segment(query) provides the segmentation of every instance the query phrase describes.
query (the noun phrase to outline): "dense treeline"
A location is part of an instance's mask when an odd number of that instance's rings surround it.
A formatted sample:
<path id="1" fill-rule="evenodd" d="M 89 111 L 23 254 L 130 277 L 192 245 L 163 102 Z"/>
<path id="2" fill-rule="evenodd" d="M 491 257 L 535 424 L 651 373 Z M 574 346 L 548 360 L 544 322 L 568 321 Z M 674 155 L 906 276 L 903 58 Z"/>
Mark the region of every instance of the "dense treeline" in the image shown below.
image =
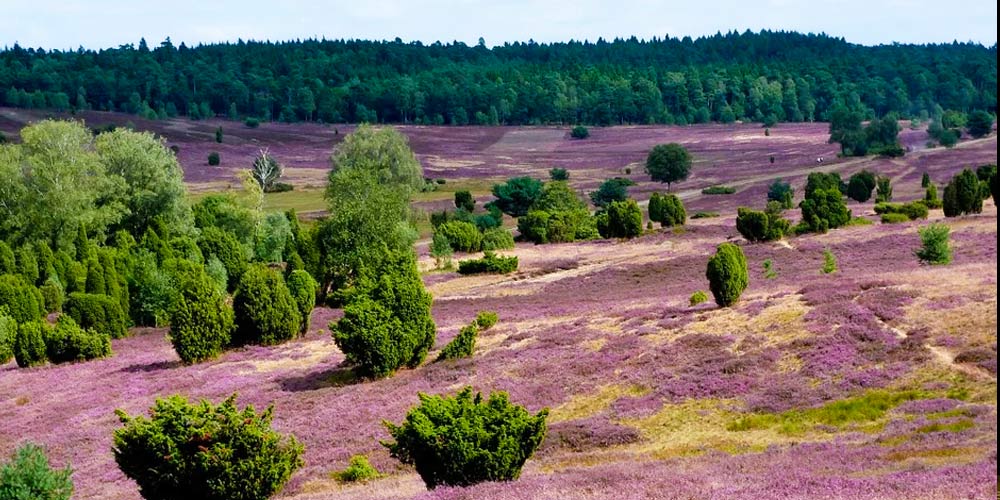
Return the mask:
<path id="1" fill-rule="evenodd" d="M 764 31 L 722 34 L 696 39 L 617 39 L 611 42 L 517 43 L 496 47 L 394 41 L 312 40 L 286 42 L 247 42 L 175 47 L 168 39 L 152 49 L 144 41 L 106 50 L 49 51 L 15 46 L 0 52 L 0 105 L 66 110 L 89 109 L 124 111 L 155 119 L 183 115 L 197 119 L 212 116 L 292 121 L 353 122 L 409 122 L 435 124 L 644 123 L 679 124 L 737 120 L 770 121 L 829 120 L 832 109 L 840 103 L 871 118 L 894 112 L 903 117 L 939 116 L 943 110 L 996 110 L 997 71 L 996 44 L 988 48 L 975 44 L 859 46 L 827 35 Z"/>

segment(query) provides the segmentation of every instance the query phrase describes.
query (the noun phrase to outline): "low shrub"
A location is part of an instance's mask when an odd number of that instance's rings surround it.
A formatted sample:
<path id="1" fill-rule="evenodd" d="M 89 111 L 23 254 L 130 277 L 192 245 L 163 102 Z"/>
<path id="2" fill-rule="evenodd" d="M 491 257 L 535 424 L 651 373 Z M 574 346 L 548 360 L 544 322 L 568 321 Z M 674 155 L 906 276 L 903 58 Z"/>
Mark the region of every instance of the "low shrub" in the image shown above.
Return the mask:
<path id="1" fill-rule="evenodd" d="M 110 338 L 108 334 L 97 331 L 87 331 L 83 329 L 69 316 L 61 315 L 54 327 L 46 330 L 45 337 L 46 355 L 51 362 L 56 364 L 70 362 L 83 361 L 105 357 L 112 355 Z"/>
<path id="2" fill-rule="evenodd" d="M 717 247 L 716 253 L 709 259 L 706 271 L 706 276 L 709 281 L 709 287 L 718 305 L 722 307 L 727 307 L 736 303 L 748 285 L 748 270 L 746 258 L 741 248 L 733 243 L 723 243 Z"/>
<path id="3" fill-rule="evenodd" d="M 208 154 L 207 159 L 207 164 L 210 166 L 218 166 L 221 160 L 220 153 L 213 151 Z"/>
<path id="4" fill-rule="evenodd" d="M 69 500 L 72 496 L 74 488 L 71 478 L 73 471 L 69 465 L 60 470 L 52 469 L 44 450 L 39 446 L 31 443 L 27 443 L 19 447 L 14 453 L 10 462 L 5 463 L 0 466 L 0 500 Z"/>
<path id="5" fill-rule="evenodd" d="M 78 325 L 84 329 L 106 334 L 115 339 L 124 337 L 128 334 L 127 325 L 127 319 L 118 302 L 106 295 L 75 292 L 70 294 L 64 306 L 64 312 L 75 320 Z"/>
<path id="6" fill-rule="evenodd" d="M 454 204 L 456 208 L 465 210 L 469 212 L 473 212 L 475 205 L 475 199 L 469 190 L 459 190 L 454 193 Z"/>
<path id="7" fill-rule="evenodd" d="M 838 270 L 837 263 L 836 259 L 833 253 L 828 249 L 824 249 L 823 253 L 823 257 L 824 261 L 821 271 L 824 274 L 830 274 L 834 273 Z"/>
<path id="8" fill-rule="evenodd" d="M 5 307 L 8 314 L 19 323 L 28 322 L 42 317 L 44 310 L 44 298 L 37 288 L 26 282 L 22 276 L 13 274 L 0 275 L 0 307 Z"/>
<path id="9" fill-rule="evenodd" d="M 510 481 L 518 478 L 524 465 L 545 438 L 548 409 L 543 409 L 533 416 L 522 406 L 510 403 L 507 392 L 493 392 L 485 401 L 481 393 L 473 394 L 472 387 L 466 387 L 454 396 L 439 396 L 419 394 L 420 404 L 409 411 L 402 425 L 385 423 L 394 441 L 382 443 L 389 449 L 391 455 L 406 464 L 413 464 L 428 488 L 433 489 L 439 485 L 466 486 L 487 481 Z"/>
<path id="10" fill-rule="evenodd" d="M 435 259 L 435 267 L 438 269 L 452 269 L 452 261 L 453 251 L 447 238 L 442 233 L 434 233 L 429 249 L 430 255 Z"/>
<path id="11" fill-rule="evenodd" d="M 608 204 L 605 211 L 598 214 L 596 219 L 598 232 L 603 238 L 633 238 L 642 234 L 642 212 L 635 200 L 629 199 L 624 201 L 615 201 Z"/>
<path id="12" fill-rule="evenodd" d="M 700 211 L 694 213 L 690 218 L 694 219 L 715 218 L 720 216 L 719 212 L 704 211 Z"/>
<path id="13" fill-rule="evenodd" d="M 899 221 L 925 219 L 928 217 L 928 207 L 923 199 L 907 203 L 894 203 L 882 202 L 875 205 L 874 209 L 877 214 L 883 215 L 883 222 L 885 222 L 885 215 L 891 214 L 905 216 L 904 220 L 898 220 L 898 217 L 892 219 Z"/>
<path id="14" fill-rule="evenodd" d="M 259 127 L 260 123 L 260 120 L 256 118 L 252 117 L 249 117 L 245 119 L 244 124 L 247 128 L 255 128 Z"/>
<path id="15" fill-rule="evenodd" d="M 679 198 L 673 194 L 660 195 L 659 193 L 653 193 L 649 199 L 648 214 L 651 221 L 658 222 L 664 227 L 680 226 L 686 222 L 687 215 L 683 204 Z"/>
<path id="16" fill-rule="evenodd" d="M 351 457 L 348 467 L 341 471 L 333 472 L 332 477 L 341 483 L 362 482 L 378 479 L 381 475 L 370 463 L 365 455 L 355 455 Z"/>
<path id="17" fill-rule="evenodd" d="M 216 406 L 207 401 L 192 403 L 180 395 L 157 400 L 150 410 L 150 417 L 130 416 L 120 409 L 115 412 L 124 426 L 114 432 L 112 449 L 116 462 L 124 474 L 138 484 L 141 496 L 149 500 L 195 498 L 207 500 L 256 500 L 269 498 L 278 492 L 294 471 L 303 465 L 303 446 L 292 436 L 283 436 L 272 429 L 273 406 L 258 414 L 252 406 L 237 409 L 235 394 Z"/>
<path id="18" fill-rule="evenodd" d="M 931 224 L 918 230 L 922 245 L 919 249 L 915 250 L 915 254 L 922 262 L 934 265 L 939 265 L 948 264 L 952 259 L 951 250 L 949 244 L 950 234 L 950 230 L 947 225 L 939 224 Z"/>
<path id="19" fill-rule="evenodd" d="M 490 251 L 512 249 L 516 246 L 513 235 L 509 230 L 497 226 L 496 228 L 488 229 L 483 232 L 481 248 L 485 251 Z"/>
<path id="20" fill-rule="evenodd" d="M 444 347 L 438 356 L 437 361 L 467 357 L 471 357 L 474 351 L 475 343 L 479 330 L 476 322 L 462 328 L 457 336 Z"/>
<path id="21" fill-rule="evenodd" d="M 737 191 L 735 188 L 727 186 L 711 186 L 701 190 L 701 193 L 705 195 L 726 195 L 733 194 Z"/>
<path id="22" fill-rule="evenodd" d="M 484 257 L 479 259 L 471 259 L 460 261 L 458 271 L 461 274 L 507 274 L 516 271 L 518 267 L 518 256 L 512 256 L 507 257 L 499 256 L 490 251 L 484 252 Z"/>
<path id="23" fill-rule="evenodd" d="M 47 332 L 50 327 L 44 320 L 35 320 L 19 324 L 13 347 L 13 352 L 16 362 L 19 367 L 24 368 L 41 365 L 47 361 L 45 339 Z"/>
<path id="24" fill-rule="evenodd" d="M 700 290 L 695 292 L 690 296 L 689 301 L 689 306 L 695 306 L 705 302 L 708 300 L 707 294 L 703 291 Z"/>
<path id="25" fill-rule="evenodd" d="M 881 215 L 881 222 L 885 224 L 890 224 L 901 223 L 910 221 L 910 219 L 907 215 L 900 213 L 885 213 Z"/>
<path id="26" fill-rule="evenodd" d="M 475 319 L 475 323 L 479 328 L 481 330 L 486 330 L 492 327 L 497 323 L 499 318 L 497 313 L 492 311 L 479 311 Z"/>
<path id="27" fill-rule="evenodd" d="M 302 320 L 297 306 L 281 274 L 263 264 L 253 264 L 242 277 L 233 298 L 233 307 L 236 327 L 233 337 L 233 344 L 238 345 L 256 344 L 261 345 L 275 345 L 294 338 L 300 330 Z"/>
<path id="28" fill-rule="evenodd" d="M 581 125 L 577 125 L 572 128 L 570 134 L 573 139 L 585 139 L 589 137 L 589 129 L 585 126 Z"/>
<path id="29" fill-rule="evenodd" d="M 294 185 L 288 183 L 280 182 L 273 182 L 267 186 L 264 190 L 265 193 L 277 193 L 293 191 L 294 189 Z"/>
<path id="30" fill-rule="evenodd" d="M 780 209 L 775 210 L 759 211 L 741 207 L 737 211 L 736 228 L 740 234 L 750 242 L 771 241 L 781 239 L 790 229 L 790 223 L 781 216 Z M 777 207 L 781 206 L 776 202 L 772 202 Z"/>
<path id="31" fill-rule="evenodd" d="M 453 250 L 463 252 L 478 252 L 482 248 L 483 236 L 476 226 L 469 222 L 455 220 L 444 223 L 436 227 L 435 232 L 441 234 L 448 239 L 450 245 Z"/>
<path id="32" fill-rule="evenodd" d="M 551 168 L 549 172 L 550 179 L 554 181 L 568 181 L 570 176 L 569 172 L 564 168 Z"/>
<path id="33" fill-rule="evenodd" d="M 773 261 L 770 259 L 766 259 L 762 264 L 763 269 L 764 273 L 763 275 L 765 279 L 773 279 L 777 277 L 777 273 L 774 267 Z"/>

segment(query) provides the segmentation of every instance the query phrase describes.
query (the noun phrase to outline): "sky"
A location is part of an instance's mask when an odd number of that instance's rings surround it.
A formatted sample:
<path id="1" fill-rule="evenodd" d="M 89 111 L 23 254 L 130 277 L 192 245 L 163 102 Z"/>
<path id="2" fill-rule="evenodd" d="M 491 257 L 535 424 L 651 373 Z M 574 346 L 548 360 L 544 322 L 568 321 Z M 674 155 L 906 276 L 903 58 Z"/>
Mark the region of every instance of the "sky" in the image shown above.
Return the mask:
<path id="1" fill-rule="evenodd" d="M 818 33 L 822 32 L 862 44 L 974 41 L 989 46 L 997 41 L 997 5 L 989 0 L 711 0 L 699 1 L 605 0 L 201 0 L 0 0 L 0 47 L 14 45 L 45 49 L 109 48 L 145 39 L 152 48 L 169 36 L 175 45 L 243 40 L 283 40 L 309 38 L 390 40 L 399 37 L 405 41 L 440 42 L 462 41 L 473 46 L 481 36 L 488 46 L 532 39 L 538 42 L 627 38 L 702 36 L 720 32 L 768 29 Z"/>

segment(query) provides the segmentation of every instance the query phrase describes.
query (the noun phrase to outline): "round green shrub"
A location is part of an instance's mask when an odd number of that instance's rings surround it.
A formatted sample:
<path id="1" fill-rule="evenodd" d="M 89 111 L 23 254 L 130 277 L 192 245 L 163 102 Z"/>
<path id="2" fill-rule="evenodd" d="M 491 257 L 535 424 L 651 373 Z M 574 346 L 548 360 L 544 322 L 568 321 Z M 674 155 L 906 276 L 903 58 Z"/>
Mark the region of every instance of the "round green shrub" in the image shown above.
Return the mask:
<path id="1" fill-rule="evenodd" d="M 519 262 L 517 256 L 499 256 L 490 251 L 486 251 L 483 258 L 477 259 L 467 259 L 459 262 L 458 272 L 461 274 L 508 274 L 517 270 Z"/>
<path id="2" fill-rule="evenodd" d="M 826 189 L 820 188 L 813 191 L 807 191 L 806 199 L 800 204 L 802 215 L 802 221 L 809 230 L 815 232 L 825 232 L 830 229 L 838 228 L 848 223 L 852 217 L 843 200 L 841 192 L 837 189 Z"/>
<path id="3" fill-rule="evenodd" d="M 708 298 L 707 294 L 703 291 L 700 290 L 695 292 L 690 296 L 689 301 L 689 305 L 693 307 L 702 303 L 707 302 Z"/>
<path id="4" fill-rule="evenodd" d="M 344 308 L 344 317 L 337 322 L 330 324 L 333 339 L 360 376 L 373 377 L 386 377 L 402 366 L 416 367 L 424 360 L 435 339 L 435 326 L 431 313 L 431 295 L 426 292 L 412 253 L 407 252 L 392 255 L 387 261 L 382 274 L 370 283 L 365 283 Z"/>
<path id="5" fill-rule="evenodd" d="M 480 251 L 482 244 L 482 234 L 474 224 L 468 222 L 455 220 L 447 222 L 440 225 L 434 231 L 441 234 L 449 240 L 452 250 L 463 252 L 476 252 Z"/>
<path id="6" fill-rule="evenodd" d="M 95 331 L 87 331 L 83 329 L 70 317 L 62 314 L 57 321 L 56 325 L 46 331 L 45 341 L 47 358 L 53 363 L 61 363 L 91 360 L 112 355 L 110 338 L 107 334 Z"/>
<path id="7" fill-rule="evenodd" d="M 299 310 L 291 294 L 280 273 L 262 264 L 254 264 L 243 274 L 233 299 L 233 308 L 235 315 L 236 329 L 232 340 L 235 345 L 259 344 L 264 345 L 275 345 L 294 338 L 300 329 L 301 321 Z"/>
<path id="8" fill-rule="evenodd" d="M 45 337 L 49 326 L 44 320 L 33 320 L 19 325 L 13 348 L 14 356 L 18 366 L 24 368 L 43 364 L 47 361 L 46 354 Z"/>
<path id="9" fill-rule="evenodd" d="M 573 139 L 585 139 L 589 137 L 589 131 L 587 127 L 582 125 L 577 125 L 572 128 L 570 134 Z"/>
<path id="10" fill-rule="evenodd" d="M 213 151 L 208 154 L 207 159 L 207 164 L 210 166 L 218 166 L 221 161 L 220 153 Z"/>
<path id="11" fill-rule="evenodd" d="M 849 178 L 846 195 L 851 199 L 862 203 L 868 201 L 871 197 L 872 193 L 876 186 L 876 178 L 874 174 L 866 170 L 854 174 Z"/>
<path id="12" fill-rule="evenodd" d="M 766 241 L 769 231 L 769 224 L 767 214 L 763 212 L 742 207 L 738 207 L 736 222 L 736 228 L 739 233 L 750 242 Z"/>
<path id="13" fill-rule="evenodd" d="M 4 241 L 0 239 L 0 275 L 7 274 L 17 274 L 17 268 L 15 255 L 11 247 Z"/>
<path id="14" fill-rule="evenodd" d="M 7 500 L 69 500 L 73 493 L 74 487 L 71 478 L 73 471 L 70 466 L 60 470 L 52 469 L 43 449 L 33 443 L 26 443 L 16 450 L 11 461 L 0 466 L 0 499 Z"/>
<path id="15" fill-rule="evenodd" d="M 181 360 L 185 363 L 190 364 L 213 358 L 219 355 L 230 342 L 234 320 L 233 311 L 227 303 L 224 290 L 219 287 L 217 282 L 206 273 L 195 270 L 178 274 L 175 279 L 178 296 L 170 308 L 170 341 Z"/>
<path id="16" fill-rule="evenodd" d="M 29 322 L 42 317 L 44 310 L 44 298 L 39 290 L 27 282 L 19 275 L 7 274 L 0 277 L 0 308 L 5 307 L 9 315 L 19 323 Z"/>
<path id="17" fill-rule="evenodd" d="M 951 179 L 944 191 L 943 200 L 944 213 L 947 218 L 966 214 L 976 214 L 982 212 L 982 191 L 978 177 L 971 169 L 965 169 Z"/>
<path id="18" fill-rule="evenodd" d="M 308 331 L 310 324 L 310 316 L 316 302 L 316 296 L 318 288 L 318 284 L 309 273 L 303 270 L 295 270 L 288 275 L 287 282 L 287 286 L 299 312 L 301 320 L 299 332 L 303 334 Z"/>
<path id="19" fill-rule="evenodd" d="M 513 249 L 515 245 L 513 234 L 508 229 L 498 227 L 496 228 L 488 229 L 483 232 L 482 241 L 482 250 L 487 251 L 491 251 L 509 249 Z"/>
<path id="20" fill-rule="evenodd" d="M 736 303 L 748 285 L 748 268 L 745 256 L 741 248 L 733 243 L 723 243 L 717 247 L 716 253 L 709 259 L 706 274 L 709 281 L 709 286 L 717 304 L 722 307 L 727 307 Z"/>
<path id="21" fill-rule="evenodd" d="M 624 201 L 616 201 L 608 204 L 606 210 L 597 220 L 597 228 L 603 238 L 632 238 L 642 234 L 642 212 L 635 200 L 629 199 Z"/>
<path id="22" fill-rule="evenodd" d="M 251 405 L 241 410 L 236 407 L 235 394 L 216 406 L 207 401 L 192 403 L 180 395 L 157 400 L 150 411 L 151 417 L 130 416 L 120 409 L 115 411 L 124 426 L 114 432 L 112 449 L 116 462 L 124 474 L 138 484 L 141 496 L 148 500 L 170 500 L 184 498 L 210 500 L 257 500 L 270 498 L 279 491 L 295 470 L 302 466 L 303 446 L 292 436 L 283 436 L 272 429 L 273 406 L 258 414 Z"/>
<path id="23" fill-rule="evenodd" d="M 468 212 L 473 212 L 475 205 L 475 199 L 469 190 L 459 190 L 454 193 L 454 204 L 456 208 L 462 209 Z"/>
<path id="24" fill-rule="evenodd" d="M 479 328 L 481 330 L 486 330 L 492 327 L 498 322 L 499 318 L 496 312 L 490 311 L 479 311 L 475 319 L 475 323 Z"/>
<path id="25" fill-rule="evenodd" d="M 0 310 L 0 366 L 8 363 L 14 356 L 14 347 L 18 331 L 18 327 L 17 323 L 13 318 L 6 314 L 4 310 Z"/>
<path id="26" fill-rule="evenodd" d="M 18 272 L 25 280 L 28 284 L 35 285 L 39 280 L 40 275 L 38 261 L 35 255 L 35 251 L 31 246 L 25 245 L 18 249 L 16 256 Z"/>
<path id="27" fill-rule="evenodd" d="M 115 339 L 124 337 L 128 334 L 126 317 L 117 301 L 106 295 L 81 293 L 77 292 L 70 294 L 64 306 L 64 312 L 75 320 L 78 325 L 85 329 L 105 334 Z"/>
<path id="28" fill-rule="evenodd" d="M 506 392 L 492 392 L 485 401 L 480 393 L 473 395 L 472 387 L 466 387 L 454 396 L 439 396 L 419 394 L 420 404 L 409 411 L 402 425 L 385 423 L 394 441 L 385 443 L 391 455 L 406 464 L 413 464 L 428 488 L 432 489 L 440 485 L 465 486 L 487 481 L 508 481 L 517 479 L 525 463 L 545 438 L 548 409 L 543 409 L 533 416 L 522 406 L 511 403 Z"/>
<path id="29" fill-rule="evenodd" d="M 682 202 L 675 194 L 670 194 L 662 195 L 658 193 L 653 193 L 649 201 L 649 217 L 651 221 L 658 222 L 664 227 L 680 226 L 686 222 L 687 214 Z"/>
<path id="30" fill-rule="evenodd" d="M 350 458 L 349 466 L 343 470 L 333 473 L 333 477 L 340 482 L 344 483 L 363 482 L 379 478 L 382 475 L 371 465 L 366 456 L 362 455 L 355 455 Z"/>

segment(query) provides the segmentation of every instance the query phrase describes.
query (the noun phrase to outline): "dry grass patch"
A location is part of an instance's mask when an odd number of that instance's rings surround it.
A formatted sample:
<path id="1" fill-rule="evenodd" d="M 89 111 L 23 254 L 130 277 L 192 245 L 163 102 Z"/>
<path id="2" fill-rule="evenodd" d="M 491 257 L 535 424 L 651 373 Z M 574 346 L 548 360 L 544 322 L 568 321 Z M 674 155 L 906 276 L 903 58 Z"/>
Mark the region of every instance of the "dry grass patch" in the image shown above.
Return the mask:
<path id="1" fill-rule="evenodd" d="M 589 417 L 607 409 L 615 401 L 624 396 L 638 397 L 648 393 L 647 389 L 637 386 L 611 384 L 599 387 L 595 393 L 575 395 L 568 401 L 553 409 L 548 419 L 548 423 L 553 423 Z"/>
<path id="2" fill-rule="evenodd" d="M 280 359 L 251 360 L 242 363 L 250 365 L 250 370 L 242 370 L 241 374 L 254 372 L 259 373 L 266 373 L 278 371 L 287 371 L 308 368 L 318 365 L 332 355 L 340 352 L 333 341 L 329 339 L 307 342 L 287 350 Z"/>

